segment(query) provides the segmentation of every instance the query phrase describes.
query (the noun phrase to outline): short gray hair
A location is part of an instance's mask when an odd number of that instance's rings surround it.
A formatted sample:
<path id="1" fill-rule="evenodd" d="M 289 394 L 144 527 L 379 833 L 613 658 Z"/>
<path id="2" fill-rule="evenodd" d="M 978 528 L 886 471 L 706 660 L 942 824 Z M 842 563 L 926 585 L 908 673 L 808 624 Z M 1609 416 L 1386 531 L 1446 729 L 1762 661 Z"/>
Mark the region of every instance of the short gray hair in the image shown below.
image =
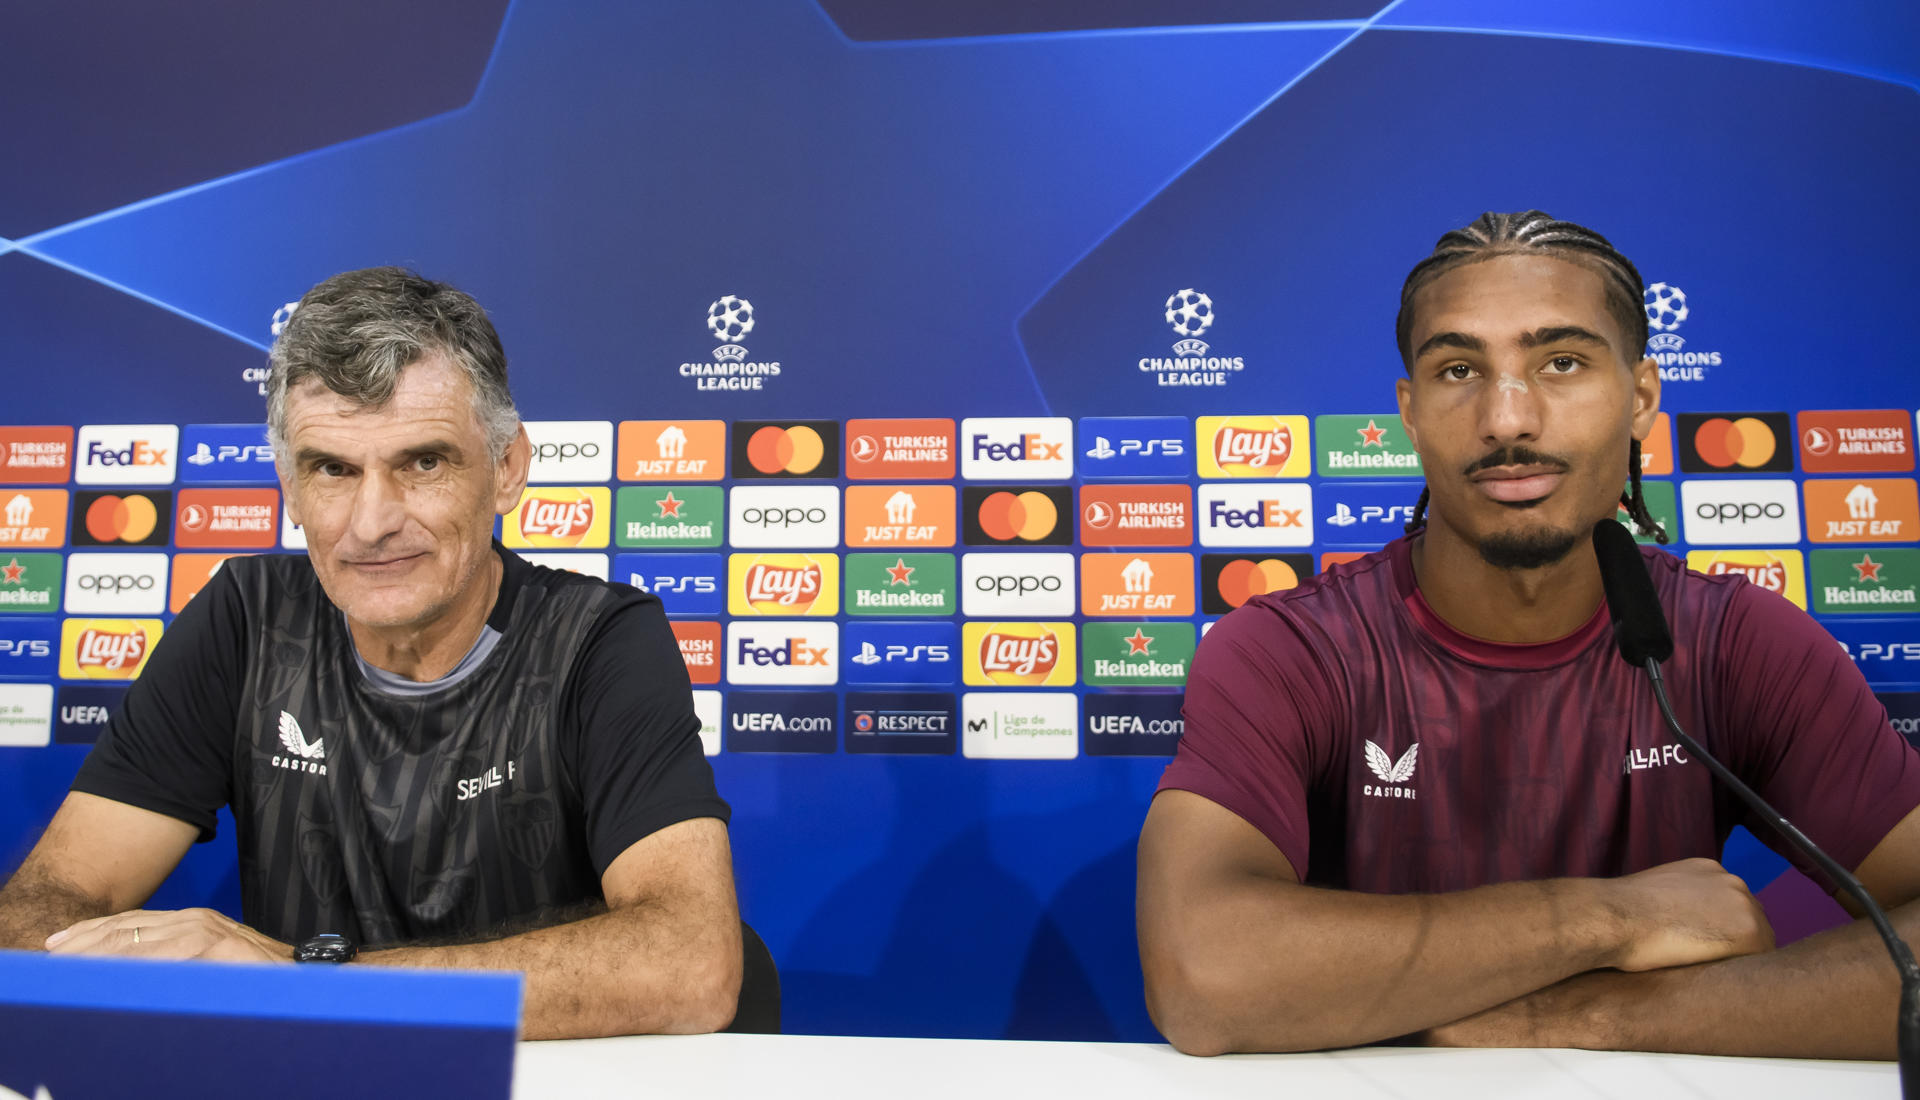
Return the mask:
<path id="1" fill-rule="evenodd" d="M 313 287 L 295 304 L 270 351 L 267 390 L 267 427 L 276 460 L 285 469 L 289 459 L 286 434 L 287 394 L 307 379 L 317 379 L 329 390 L 364 407 L 381 407 L 391 400 L 403 369 L 433 352 L 443 353 L 464 372 L 473 390 L 475 415 L 486 436 L 490 460 L 498 462 L 521 424 L 508 387 L 504 349 L 486 312 L 472 297 L 447 284 L 432 281 L 404 268 L 388 266 L 349 271 L 332 277 Z"/>

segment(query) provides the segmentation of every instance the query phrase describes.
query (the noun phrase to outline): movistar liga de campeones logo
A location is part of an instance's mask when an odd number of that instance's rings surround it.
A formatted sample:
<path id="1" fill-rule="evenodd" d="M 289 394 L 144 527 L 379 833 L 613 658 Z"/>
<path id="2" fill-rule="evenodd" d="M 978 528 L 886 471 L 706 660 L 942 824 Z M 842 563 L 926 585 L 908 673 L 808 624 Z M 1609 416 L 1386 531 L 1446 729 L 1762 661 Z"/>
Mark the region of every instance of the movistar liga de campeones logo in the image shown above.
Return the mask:
<path id="1" fill-rule="evenodd" d="M 1722 354 L 1717 351 L 1685 351 L 1686 341 L 1677 331 L 1691 315 L 1687 295 L 1679 286 L 1657 281 L 1644 290 L 1644 306 L 1649 327 L 1648 354 L 1660 364 L 1662 381 L 1672 382 L 1704 380 L 1705 368 L 1722 364 Z"/>
<path id="2" fill-rule="evenodd" d="M 1231 374 L 1244 370 L 1244 358 L 1210 356 L 1211 346 L 1199 337 L 1211 328 L 1216 319 L 1214 303 L 1209 294 L 1190 288 L 1184 288 L 1167 297 L 1164 307 L 1164 320 L 1181 339 L 1172 345 L 1173 357 L 1143 357 L 1138 362 L 1138 370 L 1155 375 L 1157 384 L 1164 386 L 1225 386 Z"/>
<path id="3" fill-rule="evenodd" d="M 778 361 L 752 362 L 744 342 L 759 322 L 752 302 L 741 296 L 726 294 L 712 302 L 707 311 L 706 326 L 719 345 L 712 350 L 714 362 L 691 362 L 679 364 L 678 372 L 682 377 L 694 379 L 696 391 L 736 391 L 761 390 L 766 379 L 781 374 L 781 365 Z"/>

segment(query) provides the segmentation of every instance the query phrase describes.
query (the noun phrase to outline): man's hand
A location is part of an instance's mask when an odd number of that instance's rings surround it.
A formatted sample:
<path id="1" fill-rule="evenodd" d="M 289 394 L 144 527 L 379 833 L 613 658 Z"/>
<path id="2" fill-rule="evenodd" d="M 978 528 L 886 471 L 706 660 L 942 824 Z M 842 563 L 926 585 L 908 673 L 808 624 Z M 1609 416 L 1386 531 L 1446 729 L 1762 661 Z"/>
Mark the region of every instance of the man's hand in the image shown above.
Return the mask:
<path id="1" fill-rule="evenodd" d="M 201 908 L 176 911 L 135 910 L 79 922 L 47 938 L 46 950 L 53 955 L 104 955 L 164 959 L 200 959 L 234 962 L 292 962 L 292 947 L 264 935 L 213 910 Z"/>
<path id="2" fill-rule="evenodd" d="M 1613 967 L 1626 971 L 1656 970 L 1773 950 L 1774 935 L 1762 907 L 1740 878 L 1730 873 L 1713 859 L 1695 858 L 1669 863 L 1611 881 L 1614 909 L 1628 931 Z"/>

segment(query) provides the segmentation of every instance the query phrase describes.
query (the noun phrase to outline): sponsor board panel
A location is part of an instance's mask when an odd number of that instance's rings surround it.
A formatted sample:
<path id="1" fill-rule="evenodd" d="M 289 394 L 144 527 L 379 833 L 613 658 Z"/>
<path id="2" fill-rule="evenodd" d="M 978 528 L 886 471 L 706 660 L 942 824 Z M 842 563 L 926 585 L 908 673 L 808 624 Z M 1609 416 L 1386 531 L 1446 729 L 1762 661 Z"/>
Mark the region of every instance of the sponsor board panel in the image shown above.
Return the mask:
<path id="1" fill-rule="evenodd" d="M 70 680 L 108 680 L 129 681 L 135 679 L 144 668 L 161 636 L 162 622 L 158 619 L 69 618 L 62 621 L 59 678 Z"/>
<path id="2" fill-rule="evenodd" d="M 1088 616 L 1187 616 L 1195 613 L 1194 555 L 1179 553 L 1089 554 L 1081 556 L 1081 612 Z"/>
<path id="3" fill-rule="evenodd" d="M 960 424 L 961 450 L 960 469 L 963 480 L 1066 480 L 1074 473 L 1073 424 L 1067 417 L 966 418 Z"/>
<path id="4" fill-rule="evenodd" d="M 1804 487 L 1807 510 L 1807 535 L 1810 542 L 1909 542 L 1920 540 L 1920 500 L 1914 479 L 1807 480 Z"/>
<path id="5" fill-rule="evenodd" d="M 834 753 L 838 743 L 837 720 L 840 697 L 834 692 L 736 691 L 728 696 L 725 748 L 729 753 Z"/>
<path id="6" fill-rule="evenodd" d="M 528 484 L 594 483 L 613 480 L 615 451 L 614 442 L 614 424 L 610 421 L 522 421 L 532 446 Z"/>
<path id="7" fill-rule="evenodd" d="M 1083 700 L 1083 749 L 1088 756 L 1173 756 L 1184 731 L 1183 694 L 1170 692 L 1104 693 L 1089 693 Z"/>
<path id="8" fill-rule="evenodd" d="M 1680 490 L 1687 541 L 1695 545 L 1734 545 L 1749 546 L 1790 545 L 1800 541 L 1800 507 L 1795 482 L 1788 480 L 1696 480 L 1681 481 Z"/>
<path id="9" fill-rule="evenodd" d="M 1139 417 L 1089 417 L 1079 420 L 1080 474 L 1086 479 L 1127 478 L 1188 478 L 1194 472 L 1190 423 L 1182 416 L 1143 416 Z"/>
<path id="10" fill-rule="evenodd" d="M 713 486 L 628 486 L 619 489 L 616 500 L 615 544 L 621 547 L 655 549 L 719 547 L 723 541 L 726 517 L 724 490 Z"/>
<path id="11" fill-rule="evenodd" d="M 834 549 L 840 542 L 841 495 L 834 486 L 735 486 L 728 494 L 728 532 L 730 545 L 739 549 Z"/>
<path id="12" fill-rule="evenodd" d="M 954 555 L 948 553 L 854 553 L 845 556 L 844 601 L 846 614 L 853 616 L 947 616 L 955 614 L 959 605 Z"/>
<path id="13" fill-rule="evenodd" d="M 965 757 L 979 759 L 1074 759 L 1079 753 L 1078 719 L 1079 697 L 1071 692 L 966 692 L 962 699 L 962 750 Z"/>
<path id="14" fill-rule="evenodd" d="M 592 549 L 607 547 L 610 541 L 612 507 L 611 490 L 600 486 L 530 486 L 524 490 L 520 503 L 502 520 L 503 544 L 514 549 L 555 550 Z"/>
<path id="15" fill-rule="evenodd" d="M 1873 614 L 1906 613 L 1920 610 L 1920 549 L 1885 547 L 1876 549 L 1813 549 L 1810 564 L 1814 610 L 1823 614 Z"/>
<path id="16" fill-rule="evenodd" d="M 1808 607 L 1804 566 L 1801 551 L 1789 549 L 1750 549 L 1746 550 L 1690 550 L 1686 559 L 1689 568 L 1709 576 L 1736 574 L 1746 577 L 1748 581 L 1786 599 L 1803 609 Z"/>
<path id="17" fill-rule="evenodd" d="M 957 473 L 956 426 L 952 419 L 938 418 L 897 419 L 856 418 L 848 420 L 845 429 L 846 450 L 845 455 L 846 476 L 851 480 L 952 480 Z"/>
<path id="18" fill-rule="evenodd" d="M 53 728 L 53 742 L 57 744 L 94 744 L 105 729 L 108 721 L 125 696 L 128 689 L 125 685 L 101 683 L 97 684 L 69 684 L 59 685 L 57 699 L 58 707 Z"/>
<path id="19" fill-rule="evenodd" d="M 969 686 L 1000 687 L 1061 687 L 1074 685 L 1077 671 L 1075 629 L 1071 622 L 992 622 L 970 621 L 962 624 L 963 680 Z"/>
<path id="20" fill-rule="evenodd" d="M 1199 542 L 1204 547 L 1305 547 L 1314 542 L 1315 520 L 1313 488 L 1307 484 L 1259 483 L 1213 483 L 1200 485 L 1198 505 Z"/>
<path id="21" fill-rule="evenodd" d="M 840 659 L 839 623 L 803 620 L 735 620 L 726 625 L 726 677 L 729 684 L 779 686 L 787 685 L 832 686 L 837 682 Z"/>
<path id="22" fill-rule="evenodd" d="M 612 579 L 657 595 L 667 615 L 717 616 L 723 612 L 726 600 L 722 589 L 724 564 L 722 555 L 715 553 L 645 553 L 641 554 L 620 554 L 615 557 Z"/>
<path id="23" fill-rule="evenodd" d="M 173 483 L 177 475 L 179 428 L 171 424 L 148 424 L 144 425 L 84 425 L 77 432 L 74 482 L 85 485 L 165 485 Z"/>
<path id="24" fill-rule="evenodd" d="M 158 615 L 166 608 L 169 558 L 163 553 L 74 553 L 68 557 L 63 609 L 70 614 L 105 615 Z M 0 564 L 0 600 L 4 600 L 6 568 Z"/>
<path id="25" fill-rule="evenodd" d="M 929 755 L 952 755 L 955 750 L 959 725 L 956 696 L 949 692 L 848 692 L 845 701 L 844 749 L 849 753 Z"/>
<path id="26" fill-rule="evenodd" d="M 792 616 L 831 617 L 839 612 L 839 558 L 835 554 L 777 553 L 735 553 L 729 559 L 728 613 L 737 616 Z"/>
<path id="27" fill-rule="evenodd" d="M 61 610 L 62 600 L 64 563 L 60 554 L 4 551 L 0 553 L 0 614 L 53 614 Z"/>
<path id="28" fill-rule="evenodd" d="M 54 688 L 47 684 L 0 683 L 0 747 L 41 747 L 51 743 L 53 727 Z"/>

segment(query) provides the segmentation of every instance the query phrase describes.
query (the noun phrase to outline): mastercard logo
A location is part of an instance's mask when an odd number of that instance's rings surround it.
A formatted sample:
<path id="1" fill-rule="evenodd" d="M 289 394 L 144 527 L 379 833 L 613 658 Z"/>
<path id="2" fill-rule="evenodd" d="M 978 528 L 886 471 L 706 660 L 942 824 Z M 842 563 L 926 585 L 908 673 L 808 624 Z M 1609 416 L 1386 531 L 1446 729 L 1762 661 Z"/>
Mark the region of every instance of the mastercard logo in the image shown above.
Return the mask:
<path id="1" fill-rule="evenodd" d="M 1059 514 L 1055 504 L 1046 494 L 1036 491 L 1015 492 L 997 491 L 986 498 L 978 513 L 981 530 L 989 537 L 997 541 L 1040 541 L 1053 532 L 1058 524 Z"/>
<path id="2" fill-rule="evenodd" d="M 734 470 L 739 477 L 836 477 L 839 473 L 839 425 L 832 421 L 782 423 L 742 422 L 735 425 L 734 444 Z"/>
<path id="3" fill-rule="evenodd" d="M 1792 439 L 1784 413 L 1730 416 L 1682 414 L 1682 432 L 1687 444 L 1682 467 L 1689 472 L 1738 470 L 1792 472 L 1791 449 L 1781 447 L 1781 439 Z"/>
<path id="4" fill-rule="evenodd" d="M 1240 607 L 1256 596 L 1295 588 L 1313 573 L 1312 557 L 1306 554 L 1279 554 L 1260 557 L 1220 554 L 1203 555 L 1201 564 L 1203 612 L 1210 614 L 1224 614 Z"/>
<path id="5" fill-rule="evenodd" d="M 147 494 L 134 493 L 130 494 L 100 494 L 84 504 L 80 515 L 86 539 L 90 544 L 146 544 L 157 541 L 155 535 L 163 535 L 158 522 L 163 510 L 154 498 Z"/>

